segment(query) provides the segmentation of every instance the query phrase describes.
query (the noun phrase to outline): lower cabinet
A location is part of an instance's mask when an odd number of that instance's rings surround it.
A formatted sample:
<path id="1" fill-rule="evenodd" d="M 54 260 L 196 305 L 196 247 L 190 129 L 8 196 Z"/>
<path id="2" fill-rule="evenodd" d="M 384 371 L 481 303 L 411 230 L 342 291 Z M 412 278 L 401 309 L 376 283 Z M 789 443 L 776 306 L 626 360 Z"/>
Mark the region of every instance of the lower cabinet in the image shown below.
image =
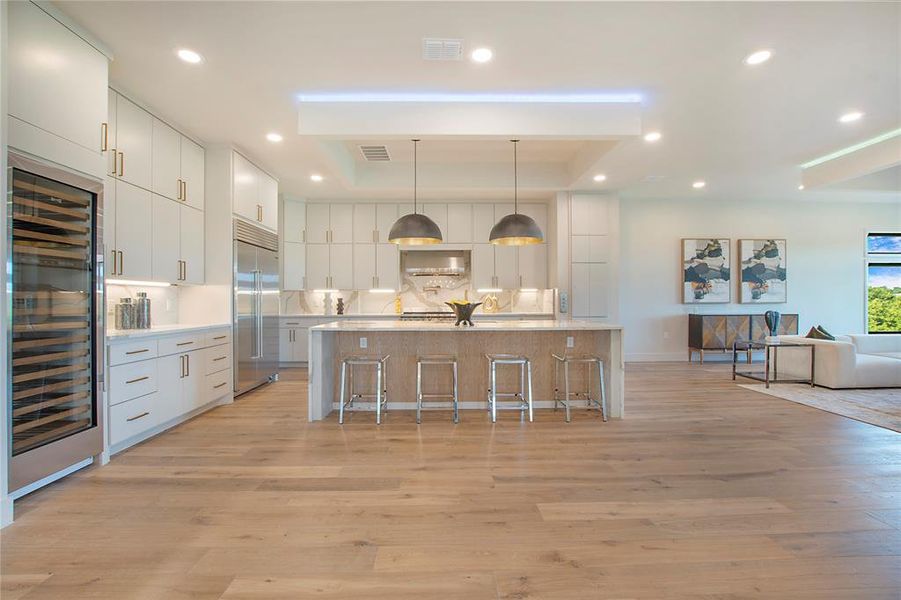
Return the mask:
<path id="1" fill-rule="evenodd" d="M 233 390 L 232 380 L 230 330 L 220 330 L 163 336 L 149 344 L 131 341 L 111 342 L 108 395 L 109 417 L 109 445 L 115 453 L 162 430 L 160 426 L 172 426 L 197 409 L 231 394 Z M 144 350 L 144 344 L 151 350 L 141 354 L 134 354 Z M 138 360 L 134 357 L 147 357 Z"/>
<path id="2" fill-rule="evenodd" d="M 309 327 L 320 323 L 311 323 L 296 321 L 283 321 L 280 326 L 280 362 L 284 363 L 291 362 L 308 362 L 308 353 Z"/>

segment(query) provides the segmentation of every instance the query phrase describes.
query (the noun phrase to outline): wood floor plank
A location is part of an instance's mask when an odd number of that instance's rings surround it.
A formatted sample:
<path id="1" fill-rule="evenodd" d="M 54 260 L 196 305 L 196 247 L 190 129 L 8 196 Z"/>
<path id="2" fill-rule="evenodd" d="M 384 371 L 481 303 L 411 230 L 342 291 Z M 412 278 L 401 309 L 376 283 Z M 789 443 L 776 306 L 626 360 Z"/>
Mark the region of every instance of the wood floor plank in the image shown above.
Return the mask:
<path id="1" fill-rule="evenodd" d="M 313 424 L 306 421 L 307 380 L 302 370 L 284 370 L 279 381 L 202 415 L 114 457 L 108 467 L 90 468 L 16 501 L 16 522 L 0 533 L 0 591 L 4 599 L 305 599 L 440 600 L 635 599 L 898 600 L 901 586 L 901 435 L 735 386 L 725 365 L 650 364 L 627 366 L 627 419 L 602 423 L 593 412 L 574 411 L 572 424 L 564 424 L 562 412 L 537 411 L 535 423 L 523 423 L 508 414 L 493 427 L 483 411 L 465 411 L 455 427 L 443 412 L 430 413 L 419 428 L 411 412 L 390 411 L 385 424 L 376 428 L 370 415 L 356 415 L 352 424 L 339 428 L 334 417 Z"/>

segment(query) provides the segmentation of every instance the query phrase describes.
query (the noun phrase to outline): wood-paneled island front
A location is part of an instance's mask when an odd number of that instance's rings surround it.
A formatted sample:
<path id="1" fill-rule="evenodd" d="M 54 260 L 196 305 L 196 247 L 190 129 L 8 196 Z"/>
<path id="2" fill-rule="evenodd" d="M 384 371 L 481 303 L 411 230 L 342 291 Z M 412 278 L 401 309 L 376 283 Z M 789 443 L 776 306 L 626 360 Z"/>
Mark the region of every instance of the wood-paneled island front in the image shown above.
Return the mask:
<path id="1" fill-rule="evenodd" d="M 555 362 L 551 353 L 600 356 L 604 362 L 607 399 L 611 418 L 622 418 L 624 406 L 622 328 L 618 325 L 581 321 L 553 320 L 519 321 L 479 321 L 472 327 L 457 327 L 450 323 L 405 321 L 339 321 L 310 328 L 309 379 L 309 420 L 322 420 L 337 407 L 341 361 L 348 356 L 389 356 L 387 370 L 388 410 L 410 410 L 416 408 L 416 356 L 447 355 L 457 357 L 459 372 L 459 400 L 461 409 L 487 408 L 488 372 L 486 354 L 517 354 L 527 356 L 532 362 L 534 404 L 537 409 L 553 407 Z M 450 373 L 441 368 L 423 374 L 424 393 L 447 392 L 452 386 Z M 518 368 L 498 369 L 498 390 L 503 391 L 518 387 Z M 575 365 L 571 367 L 572 390 L 585 388 L 585 369 Z M 374 375 L 360 371 L 356 377 L 356 389 L 375 390 Z"/>

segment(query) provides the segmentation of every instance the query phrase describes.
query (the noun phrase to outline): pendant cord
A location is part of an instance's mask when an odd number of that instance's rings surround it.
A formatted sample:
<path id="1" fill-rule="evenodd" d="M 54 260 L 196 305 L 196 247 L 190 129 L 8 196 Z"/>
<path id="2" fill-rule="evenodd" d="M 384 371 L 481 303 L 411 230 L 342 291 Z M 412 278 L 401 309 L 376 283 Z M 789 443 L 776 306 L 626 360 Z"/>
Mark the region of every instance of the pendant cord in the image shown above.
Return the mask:
<path id="1" fill-rule="evenodd" d="M 419 139 L 413 139 L 414 147 L 414 214 L 417 214 L 417 199 L 418 177 L 418 166 L 417 151 Z"/>
<path id="2" fill-rule="evenodd" d="M 518 214 L 518 171 L 517 148 L 517 144 L 519 140 L 510 140 L 513 144 L 514 150 L 514 214 Z"/>

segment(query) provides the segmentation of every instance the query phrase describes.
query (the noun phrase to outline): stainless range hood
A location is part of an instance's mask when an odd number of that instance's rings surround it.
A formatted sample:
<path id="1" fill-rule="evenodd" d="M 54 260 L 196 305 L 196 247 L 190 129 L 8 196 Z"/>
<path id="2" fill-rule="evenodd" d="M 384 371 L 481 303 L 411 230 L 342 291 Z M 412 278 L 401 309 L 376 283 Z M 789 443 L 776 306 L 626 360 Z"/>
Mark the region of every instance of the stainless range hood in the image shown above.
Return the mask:
<path id="1" fill-rule="evenodd" d="M 430 250 L 410 250 L 401 252 L 401 268 L 406 275 L 417 277 L 459 277 L 464 275 L 468 272 L 469 264 L 469 251 Z"/>

